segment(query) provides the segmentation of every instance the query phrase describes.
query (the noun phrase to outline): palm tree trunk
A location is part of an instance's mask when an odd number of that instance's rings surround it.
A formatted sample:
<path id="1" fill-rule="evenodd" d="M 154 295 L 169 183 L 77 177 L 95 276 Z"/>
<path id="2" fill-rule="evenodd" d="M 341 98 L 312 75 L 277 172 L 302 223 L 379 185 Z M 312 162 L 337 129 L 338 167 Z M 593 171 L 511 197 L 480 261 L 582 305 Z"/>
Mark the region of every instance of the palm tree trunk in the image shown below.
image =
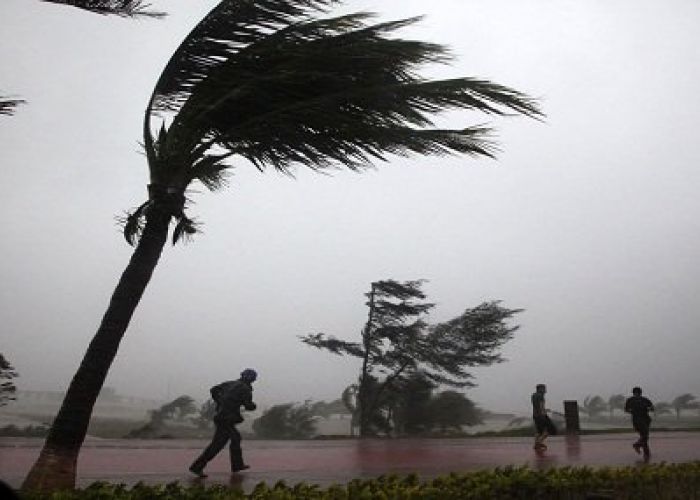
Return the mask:
<path id="1" fill-rule="evenodd" d="M 170 212 L 153 207 L 148 212 L 143 232 L 131 258 L 118 283 L 99 327 L 67 391 L 60 409 L 49 432 L 40 455 L 24 481 L 23 489 L 50 490 L 75 487 L 77 458 L 86 434 L 93 408 L 127 327 L 157 264 L 168 235 L 168 228 L 171 217 Z"/>

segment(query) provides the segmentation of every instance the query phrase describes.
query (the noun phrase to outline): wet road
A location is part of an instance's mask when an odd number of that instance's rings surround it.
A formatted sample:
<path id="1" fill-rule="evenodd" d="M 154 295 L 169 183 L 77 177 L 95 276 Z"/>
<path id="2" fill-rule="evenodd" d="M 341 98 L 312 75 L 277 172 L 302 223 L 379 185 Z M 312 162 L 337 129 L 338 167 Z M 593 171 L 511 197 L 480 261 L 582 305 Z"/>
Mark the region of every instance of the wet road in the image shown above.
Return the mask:
<path id="1" fill-rule="evenodd" d="M 631 446 L 637 436 L 633 434 L 612 434 L 576 437 L 556 437 L 548 439 L 549 449 L 537 455 L 532 449 L 532 438 L 415 439 L 302 441 L 243 441 L 244 456 L 251 469 L 241 474 L 231 475 L 228 471 L 228 455 L 225 450 L 208 465 L 206 484 L 230 484 L 249 490 L 261 480 L 271 484 L 281 479 L 291 484 L 303 481 L 321 484 L 342 483 L 357 477 L 371 478 L 388 473 L 406 474 L 414 472 L 425 478 L 445 473 L 500 467 L 510 465 L 543 468 L 568 465 L 634 465 L 642 462 Z M 88 440 L 84 445 L 79 461 L 79 485 L 84 486 L 99 480 L 132 484 L 141 481 L 152 484 L 176 481 L 186 484 L 199 482 L 187 471 L 187 467 L 207 443 L 200 440 Z M 17 488 L 38 454 L 42 439 L 0 438 L 0 478 Z M 662 432 L 651 435 L 652 462 L 683 462 L 700 460 L 700 433 Z"/>

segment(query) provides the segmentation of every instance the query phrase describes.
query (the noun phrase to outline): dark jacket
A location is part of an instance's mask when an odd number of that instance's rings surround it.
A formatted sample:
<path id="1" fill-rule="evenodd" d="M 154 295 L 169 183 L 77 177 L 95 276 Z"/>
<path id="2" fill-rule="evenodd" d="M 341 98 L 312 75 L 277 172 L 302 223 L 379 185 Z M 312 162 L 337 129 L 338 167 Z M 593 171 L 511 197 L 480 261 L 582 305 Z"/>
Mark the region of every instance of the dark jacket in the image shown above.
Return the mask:
<path id="1" fill-rule="evenodd" d="M 648 423 L 651 419 L 648 413 L 654 410 L 653 405 L 649 399 L 640 395 L 641 396 L 633 396 L 627 399 L 625 405 L 624 412 L 630 413 L 633 421 L 644 421 Z"/>
<path id="2" fill-rule="evenodd" d="M 250 411 L 255 410 L 256 406 L 252 399 L 252 388 L 251 384 L 242 380 L 224 382 L 211 388 L 210 391 L 212 398 L 216 404 L 216 411 L 214 417 L 214 421 L 225 421 L 235 424 L 243 422 L 243 418 L 241 414 L 241 406 Z"/>

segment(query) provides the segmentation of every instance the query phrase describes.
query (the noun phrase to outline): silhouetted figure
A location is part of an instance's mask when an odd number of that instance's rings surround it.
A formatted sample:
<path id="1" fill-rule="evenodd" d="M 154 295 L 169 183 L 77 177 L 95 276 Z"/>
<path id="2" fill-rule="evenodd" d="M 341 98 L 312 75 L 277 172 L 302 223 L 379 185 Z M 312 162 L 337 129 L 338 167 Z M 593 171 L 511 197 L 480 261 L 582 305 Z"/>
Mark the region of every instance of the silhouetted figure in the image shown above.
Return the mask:
<path id="1" fill-rule="evenodd" d="M 547 414 L 547 410 L 545 404 L 545 400 L 546 388 L 545 384 L 538 384 L 536 387 L 536 392 L 532 394 L 531 398 L 533 409 L 533 417 L 536 433 L 535 442 L 533 448 L 537 451 L 544 451 L 547 447 L 544 442 L 548 435 L 555 435 L 557 432 L 556 428 Z"/>
<path id="2" fill-rule="evenodd" d="M 649 411 L 654 411 L 654 407 L 651 401 L 642 395 L 642 390 L 639 386 L 632 389 L 633 396 L 626 400 L 624 411 L 631 414 L 633 427 L 638 432 L 640 437 L 633 445 L 634 450 L 638 453 L 643 452 L 645 460 L 650 457 L 650 452 L 648 443 L 649 437 L 651 419 L 649 415 Z"/>
<path id="3" fill-rule="evenodd" d="M 255 410 L 256 406 L 252 399 L 252 383 L 257 379 L 257 373 L 251 369 L 245 369 L 241 374 L 239 380 L 224 382 L 211 388 L 210 391 L 212 398 L 216 404 L 216 410 L 213 420 L 215 424 L 215 432 L 211 442 L 198 458 L 193 462 L 189 469 L 193 473 L 202 478 L 207 476 L 203 471 L 207 463 L 215 457 L 226 445 L 230 440 L 230 453 L 231 471 L 235 473 L 250 468 L 243 462 L 241 446 L 241 436 L 235 426 L 244 420 L 241 414 L 241 406 L 250 411 Z"/>

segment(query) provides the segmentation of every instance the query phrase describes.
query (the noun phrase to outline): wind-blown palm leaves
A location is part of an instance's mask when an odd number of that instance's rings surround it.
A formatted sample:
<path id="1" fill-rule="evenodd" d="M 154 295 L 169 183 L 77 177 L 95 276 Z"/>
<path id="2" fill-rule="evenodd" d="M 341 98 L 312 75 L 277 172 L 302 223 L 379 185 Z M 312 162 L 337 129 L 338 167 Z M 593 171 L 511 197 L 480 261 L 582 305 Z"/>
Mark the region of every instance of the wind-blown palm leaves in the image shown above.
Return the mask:
<path id="1" fill-rule="evenodd" d="M 369 167 L 372 159 L 386 160 L 386 155 L 463 153 L 472 155 L 493 156 L 497 148 L 490 138 L 490 127 L 474 126 L 454 130 L 432 128 L 431 114 L 450 108 L 473 109 L 492 114 L 518 113 L 533 117 L 541 116 L 536 103 L 518 91 L 473 77 L 428 82 L 415 72 L 424 63 L 450 61 L 447 48 L 436 44 L 388 37 L 398 29 L 415 22 L 417 18 L 368 25 L 371 14 L 359 13 L 321 19 L 312 16 L 337 2 L 330 0 L 224 0 L 193 30 L 171 58 L 156 85 L 145 115 L 144 143 L 151 172 L 151 183 L 181 194 L 195 178 L 213 191 L 224 185 L 230 157 L 237 156 L 249 161 L 262 172 L 267 166 L 289 174 L 296 164 L 319 170 L 342 167 L 356 170 Z M 125 238 L 133 244 L 142 226 L 135 221 L 146 216 L 144 206 L 125 225 Z M 173 214 L 180 222 L 178 234 L 195 232 L 192 222 L 180 211 Z M 152 133 L 153 116 L 161 119 L 159 133 Z"/>
<path id="2" fill-rule="evenodd" d="M 149 10 L 150 5 L 142 0 L 40 0 L 46 2 L 72 6 L 95 13 L 106 15 L 111 14 L 123 17 L 145 17 L 160 18 L 165 16 L 166 14 L 162 12 Z"/>
<path id="3" fill-rule="evenodd" d="M 0 96 L 0 115 L 13 115 L 17 106 L 24 103 L 25 101 L 21 99 L 5 97 L 6 96 Z"/>

